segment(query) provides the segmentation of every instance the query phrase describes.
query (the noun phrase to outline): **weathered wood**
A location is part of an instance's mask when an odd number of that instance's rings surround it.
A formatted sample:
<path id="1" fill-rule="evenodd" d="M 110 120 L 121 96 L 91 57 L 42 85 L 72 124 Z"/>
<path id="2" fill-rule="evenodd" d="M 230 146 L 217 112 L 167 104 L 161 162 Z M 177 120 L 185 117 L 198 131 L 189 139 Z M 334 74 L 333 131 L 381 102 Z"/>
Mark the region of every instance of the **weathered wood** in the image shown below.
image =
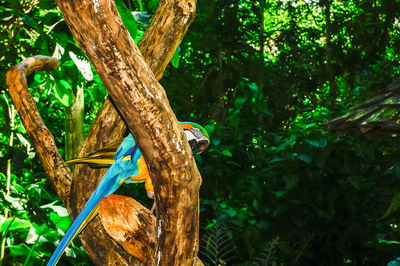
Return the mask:
<path id="1" fill-rule="evenodd" d="M 128 255 L 123 249 L 108 236 L 101 224 L 97 216 L 86 227 L 80 235 L 84 247 L 94 263 L 98 265 L 136 265 L 140 263 L 132 257 Z M 109 100 L 107 104 L 103 104 L 100 115 L 94 121 L 83 145 L 84 149 L 81 149 L 80 158 L 100 148 L 105 146 L 109 143 L 120 138 L 127 128 L 124 123 L 120 118 L 116 110 Z M 83 208 L 107 169 L 93 169 L 86 165 L 76 165 L 74 171 L 73 180 L 70 197 L 70 206 L 72 217 L 76 217 Z"/>
<path id="2" fill-rule="evenodd" d="M 167 64 L 181 40 L 187 28 L 194 16 L 195 5 L 195 1 L 161 1 L 157 11 L 148 30 L 143 37 L 139 45 L 152 70 L 156 73 L 157 78 L 161 78 L 163 72 Z M 106 101 L 99 115 L 90 131 L 81 151 L 81 156 L 85 155 L 97 148 L 101 147 L 118 138 L 124 133 L 124 126 L 119 118 L 118 114 L 113 108 L 110 101 Z M 98 254 L 119 253 L 118 248 L 109 240 L 103 231 L 98 225 L 98 219 L 95 219 L 83 232 L 83 242 L 89 254 L 97 264 L 111 264 L 116 263 L 107 255 L 100 258 Z M 74 174 L 74 183 L 71 195 L 71 207 L 75 216 L 82 209 L 88 198 L 102 176 L 103 172 L 85 167 L 78 167 Z M 103 18 L 113 19 L 116 14 L 114 9 L 111 13 L 104 13 L 110 11 L 108 3 L 98 2 L 94 2 L 91 7 L 83 5 L 68 5 L 67 12 L 73 16 L 79 12 L 80 16 L 73 27 L 77 27 L 74 33 L 82 36 L 76 38 L 82 42 L 84 30 L 79 34 L 80 24 L 86 24 L 88 20 L 81 16 L 82 10 L 86 10 L 86 14 L 91 19 L 95 19 L 96 10 L 101 13 Z M 93 33 L 99 31 L 103 32 L 104 28 L 102 23 L 98 23 L 97 26 L 90 29 Z M 98 44 L 103 45 L 102 41 L 95 36 L 95 41 L 94 45 Z M 103 240 L 107 244 L 98 247 Z M 197 229 L 195 229 L 196 233 L 194 237 L 197 242 Z M 159 58 L 156 60 L 149 60 L 154 57 Z M 171 7 L 165 10 L 164 6 Z M 122 25 L 119 20 L 117 24 Z M 90 49 L 94 47 L 86 46 Z M 68 16 L 63 12 L 64 16 Z"/>
<path id="3" fill-rule="evenodd" d="M 108 91 L 113 102 L 121 113 L 134 137 L 144 156 L 149 168 L 155 190 L 157 207 L 157 237 L 153 263 L 159 265 L 190 265 L 195 263 L 198 249 L 198 195 L 201 179 L 188 144 L 185 140 L 184 134 L 168 102 L 165 92 L 145 62 L 129 34 L 123 25 L 114 4 L 110 1 L 102 1 L 75 3 L 70 1 L 58 0 L 58 5 L 72 32 L 99 75 Z M 192 16 L 180 5 L 181 15 L 187 19 Z"/>
<path id="4" fill-rule="evenodd" d="M 102 224 L 107 233 L 123 247 L 125 251 L 141 260 L 145 263 L 151 261 L 154 252 L 156 231 L 156 218 L 148 209 L 132 198 L 119 195 L 111 195 L 101 200 L 99 211 L 99 216 Z M 197 265 L 200 266 L 204 264 L 197 258 Z"/>
<path id="5" fill-rule="evenodd" d="M 156 218 L 148 209 L 132 198 L 119 195 L 112 194 L 101 201 L 99 208 L 99 216 L 101 223 L 108 234 L 123 247 L 126 252 L 145 262 L 151 261 L 153 256 L 155 243 L 155 230 Z"/>
<path id="6" fill-rule="evenodd" d="M 193 21 L 195 16 L 196 0 L 161 0 L 149 26 L 138 45 L 143 57 L 152 71 L 157 80 L 160 80 L 170 60 L 174 54 L 178 46 L 181 42 L 189 26 Z"/>
<path id="7" fill-rule="evenodd" d="M 49 177 L 58 194 L 65 205 L 68 206 L 68 198 L 71 182 L 71 174 L 69 170 L 66 166 L 63 159 L 59 153 L 55 144 L 54 137 L 45 125 L 40 115 L 35 102 L 27 86 L 26 77 L 35 71 L 48 71 L 54 69 L 58 66 L 58 60 L 56 59 L 44 56 L 35 56 L 26 59 L 10 69 L 6 76 L 6 81 L 11 99 L 19 114 L 26 130 L 46 173 Z"/>
<path id="8" fill-rule="evenodd" d="M 159 59 L 150 61 L 153 72 L 158 73 L 156 77 L 161 78 L 162 73 L 176 48 L 183 36 L 194 15 L 195 2 L 184 2 L 190 9 L 183 8 L 179 1 L 161 1 L 160 6 L 150 27 L 142 39 L 142 51 L 148 57 L 153 56 Z M 47 156 L 42 156 L 41 159 L 47 173 L 54 184 L 62 200 L 68 208 L 67 198 L 70 182 L 68 178 L 69 172 L 58 153 L 51 135 L 40 119 L 40 115 L 36 111 L 33 120 L 40 120 L 42 123 L 30 123 L 26 130 L 32 133 L 34 139 L 46 136 L 43 138 L 49 140 L 46 146 L 41 145 L 41 141 L 38 142 L 32 141 L 36 148 L 46 147 L 41 154 L 47 154 Z M 82 150 L 81 154 L 86 154 L 91 151 L 108 143 L 121 136 L 124 131 L 125 127 L 111 103 L 107 101 L 90 132 Z M 104 253 L 102 248 L 99 248 L 99 243 L 103 242 L 98 238 L 104 234 L 98 232 L 103 228 L 96 226 L 96 222 L 91 222 L 92 230 L 85 229 L 92 245 L 86 245 L 90 255 L 96 258 L 95 261 L 100 264 L 107 264 L 114 265 L 132 263 L 131 258 L 122 258 L 117 245 L 103 245 L 108 252 Z M 75 189 L 74 192 L 83 191 L 85 195 L 91 195 L 90 186 L 93 190 L 97 184 L 97 180 L 101 178 L 103 171 L 88 169 L 89 175 L 79 175 L 83 173 L 76 170 L 75 180 L 80 180 L 74 184 L 81 185 L 82 189 Z M 81 202 L 77 209 L 75 204 L 75 215 L 84 205 L 88 197 L 83 197 L 76 201 L 73 196 L 70 202 Z M 56 161 L 52 167 L 48 160 L 49 156 L 57 157 Z M 18 95 L 18 98 L 25 99 L 29 98 L 24 94 Z M 166 5 L 174 8 L 163 10 Z M 182 18 L 182 11 L 189 12 Z M 89 181 L 82 180 L 87 176 Z M 89 252 L 95 248 L 97 252 Z M 152 34 L 152 31 L 157 32 L 157 34 Z M 80 193 L 77 195 L 81 196 L 84 194 Z M 31 105 L 34 106 L 33 100 Z M 32 132 L 36 129 L 36 133 Z M 91 234 L 94 230 L 95 234 Z"/>

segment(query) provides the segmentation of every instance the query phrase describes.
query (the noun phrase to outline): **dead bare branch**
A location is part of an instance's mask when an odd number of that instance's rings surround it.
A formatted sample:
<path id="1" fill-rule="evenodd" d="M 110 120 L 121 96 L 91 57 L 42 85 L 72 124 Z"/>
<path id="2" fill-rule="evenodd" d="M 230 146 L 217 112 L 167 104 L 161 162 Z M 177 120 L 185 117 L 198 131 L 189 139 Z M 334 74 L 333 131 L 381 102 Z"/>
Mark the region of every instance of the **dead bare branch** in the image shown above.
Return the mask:
<path id="1" fill-rule="evenodd" d="M 26 77 L 35 71 L 49 71 L 58 67 L 58 60 L 50 57 L 42 56 L 35 56 L 26 59 L 10 69 L 6 76 L 6 80 L 10 96 L 20 116 L 24 126 L 34 146 L 45 171 L 63 202 L 67 205 L 67 201 L 70 189 L 71 179 L 71 174 L 69 170 L 66 166 L 63 159 L 59 153 L 55 144 L 54 137 L 43 122 L 38 110 L 35 102 L 27 86 Z"/>

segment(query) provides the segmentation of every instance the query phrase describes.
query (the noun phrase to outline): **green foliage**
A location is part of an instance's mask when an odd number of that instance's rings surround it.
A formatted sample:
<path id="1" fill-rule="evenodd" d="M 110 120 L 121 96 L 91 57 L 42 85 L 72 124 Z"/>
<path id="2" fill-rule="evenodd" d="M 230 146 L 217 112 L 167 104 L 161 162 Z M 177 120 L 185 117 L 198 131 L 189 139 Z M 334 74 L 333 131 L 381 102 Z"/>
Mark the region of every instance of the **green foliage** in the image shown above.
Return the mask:
<path id="1" fill-rule="evenodd" d="M 200 256 L 207 265 L 264 265 L 272 263 L 307 265 L 383 265 L 399 256 L 399 194 L 400 188 L 399 139 L 386 136 L 372 137 L 353 133 L 341 137 L 327 130 L 326 124 L 330 119 L 347 113 L 350 108 L 368 99 L 400 76 L 400 36 L 397 18 L 400 14 L 399 1 L 227 1 L 206 0 L 198 2 L 196 18 L 176 52 L 162 81 L 177 117 L 183 121 L 194 121 L 205 126 L 211 137 L 211 144 L 207 153 L 195 157 L 203 178 L 200 203 L 200 221 L 212 221 L 201 225 Z M 70 105 L 79 86 L 85 87 L 85 131 L 89 128 L 106 94 L 104 87 L 78 46 L 53 1 L 42 1 L 30 8 L 29 1 L 0 1 L 0 72 L 4 73 L 23 58 L 37 54 L 59 56 L 60 68 L 50 73 L 37 73 L 27 81 L 44 120 L 55 137 L 58 146 L 63 147 L 63 110 Z M 5 75 L 0 75 L 0 157 L 2 161 L 12 160 L 11 194 L 0 193 L 0 213 L 9 210 L 9 217 L 0 216 L 0 229 L 6 239 L 6 263 L 39 265 L 46 260 L 71 222 L 47 180 L 31 147 L 24 141 L 27 137 L 20 120 L 16 117 L 14 129 L 10 127 L 10 101 L 5 92 Z M 122 19 L 136 43 L 140 40 L 159 1 L 121 0 L 116 3 Z M 60 263 L 88 265 L 88 258 L 76 240 Z M 1 191 L 6 189 L 6 162 L 0 165 Z M 142 187 L 133 189 L 136 199 L 145 199 Z M 10 132 L 15 132 L 14 146 L 9 148 Z M 327 26 L 326 9 L 329 5 L 331 26 Z M 386 112 L 384 118 L 397 117 L 394 113 Z M 126 192 L 132 189 L 123 188 L 118 192 Z"/>
<path id="2" fill-rule="evenodd" d="M 398 61 L 392 59 L 400 54 L 397 46 L 399 29 L 395 25 L 395 18 L 400 11 L 394 1 L 379 1 L 377 6 L 365 1 L 330 2 L 332 26 L 329 33 L 332 37 L 332 70 L 336 86 L 330 86 L 325 63 L 327 55 L 325 1 L 281 1 L 272 2 L 256 1 L 243 1 L 235 2 L 209 0 L 198 4 L 196 19 L 187 34 L 181 48 L 181 61 L 178 69 L 169 68 L 167 76 L 162 80 L 177 116 L 186 120 L 196 118 L 198 123 L 206 124 L 211 137 L 210 150 L 197 159 L 203 178 L 201 193 L 201 220 L 213 220 L 230 233 L 236 246 L 240 246 L 240 259 L 244 262 L 264 261 L 268 242 L 278 236 L 279 240 L 272 262 L 288 264 L 297 263 L 301 265 L 384 264 L 395 258 L 389 253 L 376 251 L 363 244 L 378 237 L 394 240 L 399 239 L 395 215 L 382 219 L 392 197 L 399 192 L 398 151 L 398 139 L 383 136 L 372 138 L 355 134 L 338 136 L 328 131 L 325 125 L 331 118 L 346 113 L 349 108 L 365 100 L 398 77 Z M 383 15 L 388 19 L 385 23 L 378 17 Z M 330 93 L 336 87 L 337 95 Z"/>
<path id="3" fill-rule="evenodd" d="M 278 243 L 279 245 L 279 237 L 276 237 L 266 244 L 265 249 L 261 251 L 261 252 L 258 257 L 257 256 L 251 264 L 250 262 L 250 265 L 259 266 L 266 265 L 270 265 L 270 263 L 268 262 L 274 261 L 274 255 L 276 254 Z"/>
<path id="4" fill-rule="evenodd" d="M 222 227 L 218 225 L 213 225 L 202 232 L 200 239 L 200 244 L 199 257 L 205 265 L 231 265 L 239 260 L 237 256 L 238 251 L 235 245 L 231 239 Z"/>
<path id="5" fill-rule="evenodd" d="M 64 108 L 69 106 L 75 96 L 77 85 L 98 89 L 92 95 L 97 96 L 96 101 L 102 101 L 106 96 L 104 88 L 95 74 L 96 81 L 87 78 L 88 74 L 81 61 L 87 61 L 72 36 L 60 13 L 56 8 L 54 1 L 0 1 L 0 72 L 4 73 L 0 77 L 0 156 L 2 163 L 0 167 L 1 191 L 0 198 L 0 226 L 6 247 L 3 265 L 40 265 L 46 261 L 71 221 L 53 189 L 50 185 L 29 141 L 20 119 L 11 110 L 11 102 L 6 93 L 5 74 L 10 67 L 24 58 L 38 54 L 59 57 L 61 66 L 57 70 L 50 73 L 36 73 L 28 78 L 28 84 L 44 121 L 55 137 L 58 148 L 64 146 L 64 123 L 59 123 L 65 119 Z M 73 245 L 67 252 L 68 257 L 61 264 L 70 259 L 90 263 L 87 256 L 80 245 Z M 89 126 L 101 104 L 96 102 L 87 96 L 87 110 L 85 120 Z M 10 192 L 7 196 L 5 192 L 7 180 L 7 160 L 11 161 Z M 51 202 L 55 207 L 62 208 L 62 212 L 47 207 Z M 11 132 L 13 132 L 13 146 L 9 147 Z M 13 128 L 10 122 L 15 119 Z M 8 209 L 8 216 L 3 216 Z M 59 152 L 64 153 L 62 147 Z"/>
<path id="6" fill-rule="evenodd" d="M 138 28 L 137 24 L 134 17 L 129 9 L 128 9 L 123 0 L 116 0 L 116 6 L 118 11 L 125 26 L 132 37 L 133 38 L 135 38 L 137 34 Z"/>

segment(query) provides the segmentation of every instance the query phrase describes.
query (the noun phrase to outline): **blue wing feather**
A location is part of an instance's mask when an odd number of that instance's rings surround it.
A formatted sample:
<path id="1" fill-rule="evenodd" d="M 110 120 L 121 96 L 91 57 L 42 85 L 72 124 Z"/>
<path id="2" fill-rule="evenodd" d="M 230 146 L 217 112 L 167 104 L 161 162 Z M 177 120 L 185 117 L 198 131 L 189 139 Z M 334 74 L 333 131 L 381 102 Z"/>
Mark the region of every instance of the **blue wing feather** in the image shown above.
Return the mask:
<path id="1" fill-rule="evenodd" d="M 142 157 L 142 153 L 137 146 L 133 137 L 130 133 L 123 141 L 114 155 L 115 162 L 111 166 L 105 174 L 96 189 L 91 196 L 82 211 L 70 227 L 63 238 L 47 264 L 49 266 L 57 265 L 56 264 L 66 248 L 75 236 L 79 234 L 90 221 L 97 215 L 98 205 L 102 198 L 108 196 L 118 189 L 123 182 L 130 183 L 136 183 L 141 181 L 133 181 L 128 178 L 139 174 L 138 160 Z M 127 156 L 131 156 L 131 160 L 126 160 Z M 180 122 L 180 124 L 185 124 L 186 122 Z M 194 125 L 194 123 L 187 122 Z"/>
<path id="2" fill-rule="evenodd" d="M 130 183 L 136 183 L 140 181 L 130 181 L 128 177 L 137 175 L 139 174 L 139 170 L 137 162 L 142 155 L 131 134 L 129 134 L 120 145 L 114 156 L 115 162 L 110 167 L 101 180 L 98 186 L 89 199 L 84 208 L 69 228 L 50 259 L 47 265 L 50 266 L 54 266 L 70 243 L 84 228 L 95 216 L 97 213 L 99 203 L 101 199 L 110 195 L 119 188 L 119 187 L 123 182 Z M 131 160 L 122 160 L 127 156 L 131 156 Z"/>
<path id="3" fill-rule="evenodd" d="M 120 159 L 124 157 L 124 156 L 128 156 L 132 154 L 133 148 L 136 147 L 136 144 L 132 134 L 129 134 L 124 140 L 119 147 L 114 156 L 114 159 Z"/>

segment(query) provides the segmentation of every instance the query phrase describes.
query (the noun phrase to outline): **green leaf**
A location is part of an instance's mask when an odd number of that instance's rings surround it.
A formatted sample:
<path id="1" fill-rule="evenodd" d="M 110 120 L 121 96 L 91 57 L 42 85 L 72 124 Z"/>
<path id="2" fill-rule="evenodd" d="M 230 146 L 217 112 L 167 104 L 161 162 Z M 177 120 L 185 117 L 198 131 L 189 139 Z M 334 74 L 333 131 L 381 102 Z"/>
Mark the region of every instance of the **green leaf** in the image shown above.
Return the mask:
<path id="1" fill-rule="evenodd" d="M 208 133 L 209 134 L 211 135 L 214 131 L 215 127 L 215 122 L 213 121 L 209 121 L 212 123 L 205 125 L 204 129 L 205 127 L 205 129 Z M 219 144 L 214 144 L 217 145 Z"/>
<path id="2" fill-rule="evenodd" d="M 6 128 L 8 132 L 9 128 L 10 129 L 9 125 L 10 125 L 9 108 L 8 104 L 7 103 L 2 96 L 1 98 L 0 96 L 0 123 L 4 125 L 7 125 L 2 129 Z M 6 133 L 5 131 L 4 133 Z"/>
<path id="3" fill-rule="evenodd" d="M 4 231 L 2 234 L 1 238 L 1 242 L 2 244 L 4 240 L 7 236 L 7 234 L 11 225 L 14 221 L 16 219 L 15 215 L 10 222 L 9 222 Z M 3 217 L 4 216 L 0 217 L 3 218 Z"/>
<path id="4" fill-rule="evenodd" d="M 35 82 L 38 82 L 36 83 L 41 84 L 46 81 L 46 73 L 42 72 L 35 72 L 34 78 Z"/>
<path id="5" fill-rule="evenodd" d="M 297 183 L 299 180 L 299 175 L 284 175 L 283 178 L 286 184 L 286 189 L 290 189 L 294 187 Z"/>
<path id="6" fill-rule="evenodd" d="M 195 161 L 199 164 L 202 164 L 202 157 L 198 154 L 194 154 Z"/>
<path id="7" fill-rule="evenodd" d="M 55 3 L 55 1 L 51 0 L 40 0 L 39 4 L 38 2 L 38 6 L 39 6 L 44 9 L 56 8 Z"/>
<path id="8" fill-rule="evenodd" d="M 42 255 L 38 252 L 33 250 L 25 244 L 23 242 L 22 244 L 16 245 L 11 245 L 7 247 L 12 255 L 15 256 L 26 256 L 31 253 L 31 257 L 38 258 Z"/>
<path id="9" fill-rule="evenodd" d="M 215 145 L 215 146 L 220 144 L 221 143 L 221 139 L 217 138 L 211 138 L 211 140 L 210 140 L 213 145 Z"/>
<path id="10" fill-rule="evenodd" d="M 214 226 L 215 225 L 214 221 L 213 223 L 210 223 L 204 228 L 208 229 Z"/>
<path id="11" fill-rule="evenodd" d="M 137 0 L 139 6 L 139 10 L 142 11 L 143 11 L 143 2 L 141 0 Z"/>
<path id="12" fill-rule="evenodd" d="M 148 5 L 150 9 L 154 9 L 158 6 L 159 0 L 150 0 L 150 3 L 149 1 Z"/>
<path id="13" fill-rule="evenodd" d="M 303 153 L 299 153 L 301 154 L 298 154 L 298 158 L 304 162 L 308 164 L 312 161 L 312 158 L 308 155 Z"/>
<path id="14" fill-rule="evenodd" d="M 177 49 L 174 54 L 170 61 L 173 67 L 178 68 L 179 66 L 180 58 L 179 49 Z"/>
<path id="15" fill-rule="evenodd" d="M 316 126 L 316 123 L 309 123 L 311 124 L 307 124 L 305 127 L 305 129 L 308 129 Z"/>
<path id="16" fill-rule="evenodd" d="M 24 220 L 17 218 L 8 218 L 1 224 L 0 228 L 0 232 L 3 232 L 7 230 L 8 227 L 8 231 L 30 228 L 32 225 L 29 220 Z"/>
<path id="17" fill-rule="evenodd" d="M 30 249 L 27 245 L 23 243 L 24 244 L 16 245 L 12 245 L 8 246 L 8 248 L 11 254 L 15 256 L 19 256 L 23 255 L 25 256 L 29 253 Z"/>
<path id="18" fill-rule="evenodd" d="M 40 206 L 40 208 L 44 209 L 48 208 L 53 210 L 55 212 L 60 216 L 67 216 L 68 214 L 68 213 L 67 209 L 63 206 L 57 205 L 57 201 L 54 201 L 50 203 L 45 205 Z"/>
<path id="19" fill-rule="evenodd" d="M 137 45 L 144 34 L 144 32 L 139 30 L 138 29 L 136 37 L 135 36 L 134 40 Z"/>
<path id="20" fill-rule="evenodd" d="M 38 235 L 42 235 L 49 231 L 51 229 L 45 224 L 41 224 L 39 227 L 38 225 L 34 223 L 33 225 L 35 229 L 35 233 Z"/>
<path id="21" fill-rule="evenodd" d="M 74 61 L 72 60 L 66 60 L 68 61 L 64 61 L 62 64 L 63 66 L 67 66 L 70 67 L 75 65 Z"/>
<path id="22" fill-rule="evenodd" d="M 68 81 L 64 80 L 56 80 L 54 88 L 56 97 L 63 105 L 68 107 L 73 101 L 73 93 L 72 86 Z"/>
<path id="23" fill-rule="evenodd" d="M 306 142 L 312 146 L 319 148 L 325 148 L 327 145 L 327 141 L 326 137 L 322 137 L 319 139 L 306 139 Z"/>
<path id="24" fill-rule="evenodd" d="M 223 149 L 222 154 L 228 157 L 232 157 L 232 153 L 228 150 L 224 150 Z"/>
<path id="25" fill-rule="evenodd" d="M 258 92 L 258 87 L 256 83 L 251 83 L 247 86 L 251 89 L 251 91 L 255 93 L 256 92 Z"/>
<path id="26" fill-rule="evenodd" d="M 92 100 L 96 102 L 100 102 L 104 100 L 107 95 L 107 91 L 106 90 L 102 84 L 97 84 L 93 86 L 88 88 L 87 90 Z"/>
<path id="27" fill-rule="evenodd" d="M 25 25 L 26 25 L 38 31 L 38 32 L 42 32 L 42 28 L 36 23 L 36 21 L 24 13 L 23 12 L 19 12 L 21 19 Z"/>
<path id="28" fill-rule="evenodd" d="M 50 214 L 50 219 L 58 228 L 64 232 L 66 232 L 72 223 L 72 222 L 69 216 L 60 216 L 53 212 L 51 213 Z"/>
<path id="29" fill-rule="evenodd" d="M 237 97 L 234 102 L 234 106 L 235 108 L 239 108 L 247 101 L 248 97 L 249 96 L 244 96 L 242 97 Z"/>
<path id="30" fill-rule="evenodd" d="M 237 212 L 236 211 L 232 209 L 228 209 L 227 211 L 226 209 L 227 214 L 232 218 L 237 215 Z"/>
<path id="31" fill-rule="evenodd" d="M 126 6 L 123 0 L 116 0 L 115 3 L 118 11 L 125 26 L 133 39 L 136 37 L 137 31 L 137 24 L 135 19 L 133 15 L 130 11 Z"/>
<path id="32" fill-rule="evenodd" d="M 394 196 L 389 207 L 386 211 L 384 215 L 383 214 L 383 218 L 386 218 L 392 214 L 398 211 L 400 207 L 400 193 L 399 193 L 395 196 Z"/>

